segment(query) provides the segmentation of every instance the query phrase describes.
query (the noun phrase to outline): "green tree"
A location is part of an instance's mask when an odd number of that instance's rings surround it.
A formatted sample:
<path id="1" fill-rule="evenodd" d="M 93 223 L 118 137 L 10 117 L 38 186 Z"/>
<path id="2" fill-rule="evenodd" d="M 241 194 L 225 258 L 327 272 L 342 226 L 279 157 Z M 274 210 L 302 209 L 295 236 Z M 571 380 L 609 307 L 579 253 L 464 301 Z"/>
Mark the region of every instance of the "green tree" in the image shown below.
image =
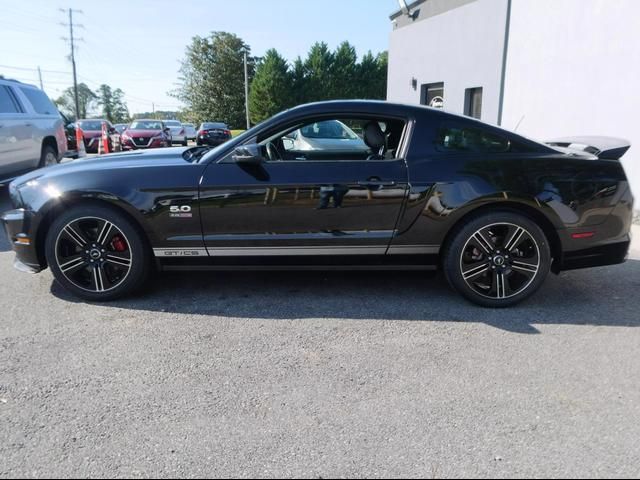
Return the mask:
<path id="1" fill-rule="evenodd" d="M 251 84 L 251 90 L 249 98 L 250 114 L 252 123 L 258 123 L 289 107 L 293 104 L 292 94 L 293 90 L 293 78 L 286 61 L 275 49 L 269 49 L 256 68 L 255 75 Z"/>
<path id="2" fill-rule="evenodd" d="M 305 65 L 302 59 L 299 56 L 294 62 L 291 72 L 292 78 L 292 105 L 299 105 L 307 102 L 306 87 L 306 72 Z"/>
<path id="3" fill-rule="evenodd" d="M 209 37 L 195 36 L 187 47 L 185 56 L 181 64 L 178 89 L 169 93 L 183 102 L 194 121 L 198 123 L 204 121 L 222 121 L 234 128 L 242 128 L 245 124 L 244 70 L 243 57 L 244 51 L 250 52 L 249 46 L 240 38 L 233 34 L 225 32 L 212 32 Z M 256 60 L 248 55 L 248 71 L 250 81 L 253 76 Z"/>
<path id="4" fill-rule="evenodd" d="M 332 99 L 330 87 L 331 72 L 334 56 L 329 50 L 327 44 L 323 42 L 317 42 L 311 48 L 304 64 L 305 68 L 305 83 L 304 94 L 306 102 L 318 101 Z"/>
<path id="5" fill-rule="evenodd" d="M 121 123 L 129 120 L 129 116 L 128 109 L 124 100 L 124 92 L 119 88 L 112 90 L 110 86 L 103 83 L 98 90 L 97 101 L 102 109 L 102 116 L 113 123 Z"/>
<path id="6" fill-rule="evenodd" d="M 79 112 L 80 118 L 87 118 L 94 108 L 98 96 L 84 83 L 80 83 L 78 86 L 78 90 Z M 75 107 L 74 90 L 72 86 L 63 91 L 61 96 L 54 102 L 62 112 L 66 116 L 70 119 L 77 120 L 75 117 Z"/>
<path id="7" fill-rule="evenodd" d="M 330 75 L 328 89 L 329 98 L 338 99 L 348 99 L 357 97 L 357 56 L 355 48 L 346 41 L 339 45 L 332 57 L 332 62 L 329 71 Z"/>
<path id="8" fill-rule="evenodd" d="M 375 56 L 369 51 L 363 57 L 361 61 L 358 65 L 356 74 L 357 82 L 356 97 L 364 99 L 386 99 L 387 54 L 386 51 Z"/>

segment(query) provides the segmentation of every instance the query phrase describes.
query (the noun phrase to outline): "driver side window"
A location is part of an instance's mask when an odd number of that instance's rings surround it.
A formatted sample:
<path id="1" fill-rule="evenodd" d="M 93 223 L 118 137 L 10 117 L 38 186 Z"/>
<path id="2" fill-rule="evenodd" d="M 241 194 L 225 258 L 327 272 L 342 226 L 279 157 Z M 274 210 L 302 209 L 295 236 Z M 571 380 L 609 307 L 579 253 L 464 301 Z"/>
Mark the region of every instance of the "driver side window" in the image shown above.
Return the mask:
<path id="1" fill-rule="evenodd" d="M 375 118 L 360 119 L 324 118 L 306 121 L 279 133 L 260 140 L 260 144 L 265 146 L 269 161 L 294 161 L 383 160 L 392 159 L 396 156 L 405 126 L 405 121 Z"/>

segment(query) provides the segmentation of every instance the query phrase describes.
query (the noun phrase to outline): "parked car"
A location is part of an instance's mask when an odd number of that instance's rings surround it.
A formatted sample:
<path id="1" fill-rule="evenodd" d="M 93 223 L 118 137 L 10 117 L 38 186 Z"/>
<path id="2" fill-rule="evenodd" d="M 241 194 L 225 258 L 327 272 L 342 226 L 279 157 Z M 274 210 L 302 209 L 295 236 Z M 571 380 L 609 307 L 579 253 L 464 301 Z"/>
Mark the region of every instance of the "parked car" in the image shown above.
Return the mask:
<path id="1" fill-rule="evenodd" d="M 201 124 L 198 130 L 196 141 L 197 145 L 204 145 L 217 146 L 231 139 L 232 138 L 230 130 L 226 124 L 218 122 L 206 122 Z"/>
<path id="2" fill-rule="evenodd" d="M 119 124 L 114 124 L 113 127 L 117 133 L 121 135 L 128 126 L 130 124 L 124 123 L 117 123 Z"/>
<path id="3" fill-rule="evenodd" d="M 123 150 L 167 147 L 171 147 L 172 143 L 172 139 L 170 129 L 165 125 L 163 121 L 150 119 L 140 119 L 132 121 L 121 135 L 121 144 Z"/>
<path id="4" fill-rule="evenodd" d="M 197 131 L 194 125 L 190 123 L 183 123 L 182 126 L 184 127 L 187 139 L 188 140 L 190 140 L 195 141 L 197 136 Z"/>
<path id="5" fill-rule="evenodd" d="M 369 148 L 361 137 L 357 135 L 354 131 L 342 122 L 337 120 L 327 120 L 312 123 L 294 131 L 287 136 L 284 140 L 285 144 L 290 142 L 290 148 L 298 151 L 319 150 L 359 150 L 365 153 Z"/>
<path id="6" fill-rule="evenodd" d="M 57 109 L 44 92 L 34 86 L 0 77 L 0 181 L 5 181 L 29 170 L 58 163 L 67 150 L 64 123 Z"/>
<path id="7" fill-rule="evenodd" d="M 108 300 L 131 292 L 143 284 L 154 266 L 162 270 L 257 268 L 368 269 L 442 269 L 450 285 L 470 301 L 489 307 L 506 307 L 527 298 L 543 284 L 548 272 L 623 263 L 630 245 L 633 199 L 620 158 L 630 146 L 626 141 L 600 137 L 556 140 L 553 147 L 473 119 L 431 108 L 370 101 L 336 101 L 300 106 L 274 116 L 216 149 L 174 149 L 131 156 L 112 154 L 100 159 L 62 165 L 20 177 L 9 185 L 13 209 L 2 217 L 20 269 L 37 272 L 49 266 L 56 280 L 73 294 L 88 300 Z M 340 121 L 361 132 L 368 151 L 353 143 L 338 149 L 323 147 L 300 150 L 286 140 L 292 132 L 316 124 L 319 119 Z"/>
<path id="8" fill-rule="evenodd" d="M 179 121 L 171 120 L 167 120 L 163 123 L 170 129 L 171 133 L 172 143 L 179 143 L 183 146 L 187 146 L 188 142 L 185 129 Z"/>
<path id="9" fill-rule="evenodd" d="M 76 122 L 82 130 L 86 153 L 98 153 L 102 134 L 102 126 L 103 122 L 106 123 L 107 129 L 109 136 L 108 144 L 110 152 L 113 152 L 116 146 L 120 145 L 120 135 L 111 123 L 105 119 L 82 119 Z"/>

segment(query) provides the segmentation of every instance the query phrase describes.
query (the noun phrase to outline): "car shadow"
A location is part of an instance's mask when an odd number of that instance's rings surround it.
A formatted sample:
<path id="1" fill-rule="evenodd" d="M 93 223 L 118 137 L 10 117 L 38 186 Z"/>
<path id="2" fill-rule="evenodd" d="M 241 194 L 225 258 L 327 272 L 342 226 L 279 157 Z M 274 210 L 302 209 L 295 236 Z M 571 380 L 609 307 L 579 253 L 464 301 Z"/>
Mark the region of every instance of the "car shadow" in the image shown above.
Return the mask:
<path id="1" fill-rule="evenodd" d="M 450 289 L 442 275 L 424 272 L 212 272 L 166 273 L 158 275 L 144 291 L 132 297 L 100 304 L 107 307 L 155 312 L 168 312 L 202 316 L 204 321 L 209 316 L 279 320 L 329 318 L 355 320 L 436 321 L 483 323 L 506 331 L 527 334 L 540 333 L 534 325 L 640 326 L 640 261 L 631 260 L 621 265 L 565 272 L 558 276 L 551 274 L 539 292 L 521 304 L 507 309 L 486 309 L 469 303 Z M 54 281 L 50 290 L 54 295 L 68 302 L 80 302 Z"/>

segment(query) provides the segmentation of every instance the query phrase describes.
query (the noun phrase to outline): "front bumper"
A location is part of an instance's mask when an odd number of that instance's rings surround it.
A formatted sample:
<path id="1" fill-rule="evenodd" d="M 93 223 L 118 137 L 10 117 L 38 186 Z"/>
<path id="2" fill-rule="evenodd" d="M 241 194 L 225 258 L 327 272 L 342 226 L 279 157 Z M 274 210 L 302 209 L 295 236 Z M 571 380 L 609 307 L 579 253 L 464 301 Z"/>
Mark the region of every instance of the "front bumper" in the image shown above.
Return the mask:
<path id="1" fill-rule="evenodd" d="M 36 239 L 31 236 L 34 212 L 24 209 L 17 209 L 5 212 L 0 218 L 5 231 L 12 248 L 16 254 L 16 263 L 14 264 L 19 270 L 34 273 L 40 272 L 43 268 L 39 261 L 36 248 Z"/>
<path id="2" fill-rule="evenodd" d="M 130 139 L 121 140 L 121 148 L 123 151 L 130 150 L 146 149 L 157 148 L 162 148 L 166 146 L 166 140 L 159 138 L 154 138 L 146 144 L 141 145 L 135 143 Z"/>

